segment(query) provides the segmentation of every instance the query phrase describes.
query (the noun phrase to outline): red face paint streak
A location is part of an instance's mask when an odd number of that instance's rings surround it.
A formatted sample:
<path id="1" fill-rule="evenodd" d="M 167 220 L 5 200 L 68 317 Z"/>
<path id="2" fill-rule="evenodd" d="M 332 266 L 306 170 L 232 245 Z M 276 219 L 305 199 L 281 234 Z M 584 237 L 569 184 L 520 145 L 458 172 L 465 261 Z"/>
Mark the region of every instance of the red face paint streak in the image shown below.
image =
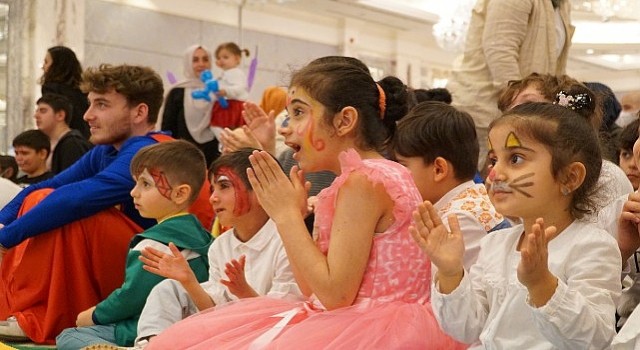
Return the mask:
<path id="1" fill-rule="evenodd" d="M 247 213 L 251 209 L 251 205 L 249 199 L 249 195 L 248 191 L 246 187 L 238 175 L 231 169 L 227 167 L 223 167 L 218 170 L 218 176 L 226 176 L 231 182 L 235 192 L 235 196 L 234 215 L 239 216 Z"/>
<path id="2" fill-rule="evenodd" d="M 172 188 L 167 178 L 163 172 L 155 169 L 151 169 L 153 170 L 148 171 L 155 183 L 155 185 L 161 195 L 170 200 L 171 200 L 171 194 Z"/>

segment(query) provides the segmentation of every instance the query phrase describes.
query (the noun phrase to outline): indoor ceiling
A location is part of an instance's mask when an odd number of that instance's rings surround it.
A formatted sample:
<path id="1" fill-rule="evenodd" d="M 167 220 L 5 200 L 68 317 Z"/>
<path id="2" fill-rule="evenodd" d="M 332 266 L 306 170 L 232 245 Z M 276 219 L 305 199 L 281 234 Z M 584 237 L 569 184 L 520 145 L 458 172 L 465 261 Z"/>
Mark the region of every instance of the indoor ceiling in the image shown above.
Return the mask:
<path id="1" fill-rule="evenodd" d="M 598 2 L 603 0 L 591 1 L 573 0 L 572 20 L 576 27 L 570 56 L 573 73 L 582 72 L 597 78 L 632 72 L 640 75 L 640 0 L 616 0 L 626 5 L 620 12 L 605 19 L 594 12 Z M 289 6 L 335 17 L 349 17 L 393 27 L 402 30 L 417 30 L 431 33 L 431 26 L 439 20 L 441 14 L 451 11 L 454 3 L 459 0 L 302 0 L 286 3 Z"/>

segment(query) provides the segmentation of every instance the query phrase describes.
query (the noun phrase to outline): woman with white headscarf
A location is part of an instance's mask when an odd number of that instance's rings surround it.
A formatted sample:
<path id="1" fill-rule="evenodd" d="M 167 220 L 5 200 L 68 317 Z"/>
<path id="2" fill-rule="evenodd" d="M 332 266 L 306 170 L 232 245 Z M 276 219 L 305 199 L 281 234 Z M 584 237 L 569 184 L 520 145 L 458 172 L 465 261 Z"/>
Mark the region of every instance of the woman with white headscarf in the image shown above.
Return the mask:
<path id="1" fill-rule="evenodd" d="M 204 152 L 208 165 L 219 156 L 218 142 L 209 127 L 211 112 L 214 103 L 199 99 L 193 99 L 191 94 L 192 90 L 202 89 L 204 85 L 200 78 L 202 71 L 211 69 L 211 51 L 202 45 L 191 45 L 184 54 L 184 73 L 185 79 L 173 86 L 166 97 L 162 117 L 161 130 L 170 131 L 175 138 L 183 139 L 192 142 Z"/>

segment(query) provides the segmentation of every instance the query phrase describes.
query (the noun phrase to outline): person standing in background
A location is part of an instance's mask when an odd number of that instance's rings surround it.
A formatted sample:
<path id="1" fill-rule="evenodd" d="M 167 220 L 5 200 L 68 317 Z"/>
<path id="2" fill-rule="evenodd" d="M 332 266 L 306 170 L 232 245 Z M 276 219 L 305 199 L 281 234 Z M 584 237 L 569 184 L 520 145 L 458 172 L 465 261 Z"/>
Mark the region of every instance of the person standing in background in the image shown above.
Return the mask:
<path id="1" fill-rule="evenodd" d="M 475 122 L 480 148 L 480 162 L 484 161 L 487 151 L 486 141 L 488 137 L 487 129 L 490 122 L 501 114 L 497 106 L 499 94 L 509 81 L 521 79 L 531 73 L 562 75 L 565 71 L 569 47 L 574 30 L 570 22 L 570 2 L 565 0 L 478 0 L 473 10 L 463 55 L 453 71 L 452 78 L 447 87 L 453 93 L 453 105 L 460 110 L 470 113 Z"/>
<path id="2" fill-rule="evenodd" d="M 205 87 L 199 75 L 205 70 L 211 69 L 211 54 L 208 48 L 201 45 L 191 45 L 184 53 L 184 79 L 172 87 L 165 99 L 162 115 L 161 130 L 170 131 L 174 138 L 187 140 L 197 145 L 205 155 L 207 166 L 220 155 L 218 142 L 209 126 L 213 103 L 205 100 L 192 98 L 191 91 Z"/>
<path id="3" fill-rule="evenodd" d="M 43 62 L 42 68 L 44 72 L 40 80 L 42 96 L 48 93 L 54 93 L 62 95 L 68 98 L 72 105 L 72 114 L 69 126 L 73 129 L 80 131 L 87 140 L 90 135 L 88 124 L 82 119 L 89 106 L 87 95 L 80 90 L 80 83 L 82 79 L 82 67 L 75 54 L 71 49 L 64 46 L 55 46 L 48 49 Z"/>

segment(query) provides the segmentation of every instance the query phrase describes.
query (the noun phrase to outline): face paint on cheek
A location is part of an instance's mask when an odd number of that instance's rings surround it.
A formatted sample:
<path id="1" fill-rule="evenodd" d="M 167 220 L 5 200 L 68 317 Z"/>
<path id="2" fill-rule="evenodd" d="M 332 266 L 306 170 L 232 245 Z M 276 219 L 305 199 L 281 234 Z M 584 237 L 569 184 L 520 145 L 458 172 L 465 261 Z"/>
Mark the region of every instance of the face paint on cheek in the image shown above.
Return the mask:
<path id="1" fill-rule="evenodd" d="M 317 151 L 321 151 L 325 149 L 325 144 L 324 140 L 320 139 L 314 140 L 315 128 L 314 118 L 313 113 L 310 118 L 306 127 L 302 131 L 300 135 L 304 135 L 304 145 L 311 147 Z"/>
<path id="2" fill-rule="evenodd" d="M 172 188 L 167 178 L 163 172 L 154 169 L 149 171 L 148 171 L 155 183 L 156 188 L 162 196 L 170 200 L 171 200 L 171 194 Z"/>
<path id="3" fill-rule="evenodd" d="M 247 213 L 251 208 L 251 204 L 249 199 L 249 195 L 248 191 L 246 187 L 239 176 L 231 169 L 225 167 L 218 170 L 218 176 L 226 176 L 232 184 L 235 192 L 235 196 L 234 215 L 239 216 Z"/>

